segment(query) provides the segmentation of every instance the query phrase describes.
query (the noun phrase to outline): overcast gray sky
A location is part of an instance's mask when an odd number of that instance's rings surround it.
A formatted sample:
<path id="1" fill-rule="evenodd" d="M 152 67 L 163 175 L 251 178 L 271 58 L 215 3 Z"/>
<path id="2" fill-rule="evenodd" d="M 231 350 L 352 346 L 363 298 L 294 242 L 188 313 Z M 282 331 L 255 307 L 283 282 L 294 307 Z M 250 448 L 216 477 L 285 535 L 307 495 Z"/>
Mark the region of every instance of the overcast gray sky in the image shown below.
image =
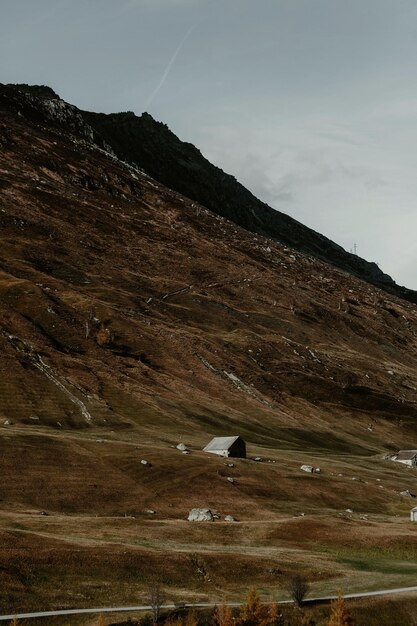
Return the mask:
<path id="1" fill-rule="evenodd" d="M 417 290 L 417 0 L 0 0 L 0 82 L 21 82 L 49 84 L 66 100 L 86 109 L 108 112 L 131 109 L 138 114 L 145 110 L 166 123 L 181 138 L 196 144 L 207 158 L 234 175 L 264 201 L 322 233 L 350 250 L 356 242 L 360 256 L 375 261 L 399 283 Z"/>

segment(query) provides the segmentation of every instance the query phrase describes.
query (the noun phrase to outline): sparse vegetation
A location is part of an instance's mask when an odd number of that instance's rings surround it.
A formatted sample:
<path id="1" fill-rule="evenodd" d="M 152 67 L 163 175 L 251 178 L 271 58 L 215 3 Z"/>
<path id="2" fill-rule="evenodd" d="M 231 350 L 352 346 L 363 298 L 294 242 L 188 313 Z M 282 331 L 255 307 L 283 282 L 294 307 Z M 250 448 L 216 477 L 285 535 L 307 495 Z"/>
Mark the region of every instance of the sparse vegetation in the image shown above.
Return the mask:
<path id="1" fill-rule="evenodd" d="M 329 619 L 326 626 L 355 626 L 354 620 L 351 615 L 345 600 L 341 595 L 337 599 L 332 602 L 331 607 L 331 611 Z"/>
<path id="2" fill-rule="evenodd" d="M 231 608 L 228 606 L 223 604 L 216 607 L 214 614 L 214 622 L 215 626 L 234 626 L 235 622 Z"/>
<path id="3" fill-rule="evenodd" d="M 246 602 L 239 613 L 238 622 L 239 626 L 267 626 L 269 621 L 268 608 L 264 605 L 261 604 L 259 594 L 255 586 L 249 590 Z"/>
<path id="4" fill-rule="evenodd" d="M 106 626 L 106 621 L 103 614 L 101 613 L 98 617 L 96 624 L 96 626 Z"/>
<path id="5" fill-rule="evenodd" d="M 277 602 L 272 602 L 269 607 L 268 612 L 268 626 L 284 626 L 284 618 L 279 606 Z"/>
<path id="6" fill-rule="evenodd" d="M 165 598 L 163 591 L 159 583 L 155 583 L 150 585 L 148 594 L 149 596 L 149 603 L 151 607 L 152 621 L 154 626 L 158 623 L 160 616 L 161 612 L 161 608 Z"/>
<path id="7" fill-rule="evenodd" d="M 285 582 L 285 587 L 291 598 L 298 607 L 301 607 L 306 596 L 309 590 L 309 585 L 306 578 L 302 574 L 296 573 L 287 576 Z"/>

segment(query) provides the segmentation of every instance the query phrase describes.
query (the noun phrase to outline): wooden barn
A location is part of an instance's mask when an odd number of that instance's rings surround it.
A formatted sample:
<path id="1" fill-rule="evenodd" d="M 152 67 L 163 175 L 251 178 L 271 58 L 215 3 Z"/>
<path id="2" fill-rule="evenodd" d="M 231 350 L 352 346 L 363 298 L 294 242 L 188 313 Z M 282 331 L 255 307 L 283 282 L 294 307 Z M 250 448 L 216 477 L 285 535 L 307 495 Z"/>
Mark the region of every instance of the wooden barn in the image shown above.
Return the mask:
<path id="1" fill-rule="evenodd" d="M 391 457 L 392 461 L 398 462 L 410 466 L 417 466 L 417 450 L 402 450 L 398 452 L 398 453 Z"/>
<path id="2" fill-rule="evenodd" d="M 203 451 L 225 457 L 246 458 L 246 445 L 244 440 L 239 436 L 230 436 L 228 437 L 214 437 L 203 450 Z"/>

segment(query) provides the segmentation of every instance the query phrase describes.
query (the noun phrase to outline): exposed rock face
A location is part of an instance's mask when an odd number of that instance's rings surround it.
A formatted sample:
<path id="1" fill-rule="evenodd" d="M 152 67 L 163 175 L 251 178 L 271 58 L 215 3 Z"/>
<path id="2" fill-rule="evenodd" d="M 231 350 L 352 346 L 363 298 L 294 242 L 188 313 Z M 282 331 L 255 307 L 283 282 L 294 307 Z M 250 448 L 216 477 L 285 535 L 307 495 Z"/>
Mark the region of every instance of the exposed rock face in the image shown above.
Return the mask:
<path id="1" fill-rule="evenodd" d="M 105 143 L 93 130 L 83 116 L 82 112 L 74 106 L 65 102 L 50 88 L 45 86 L 15 85 L 0 85 L 0 107 L 16 111 L 35 121 L 63 128 L 67 131 L 75 133 L 78 138 L 105 147 Z"/>
<path id="2" fill-rule="evenodd" d="M 214 521 L 214 519 L 213 515 L 209 509 L 205 508 L 195 508 L 190 511 L 190 512 L 188 516 L 188 521 L 194 522 L 195 521 L 199 522 L 206 521 Z"/>

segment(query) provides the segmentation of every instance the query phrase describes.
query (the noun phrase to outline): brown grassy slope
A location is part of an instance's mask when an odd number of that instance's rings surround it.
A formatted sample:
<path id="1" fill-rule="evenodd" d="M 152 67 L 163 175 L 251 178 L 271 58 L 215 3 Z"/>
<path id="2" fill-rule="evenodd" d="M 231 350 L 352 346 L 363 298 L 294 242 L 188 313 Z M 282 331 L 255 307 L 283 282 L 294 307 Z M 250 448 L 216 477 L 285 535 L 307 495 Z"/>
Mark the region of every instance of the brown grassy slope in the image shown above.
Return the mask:
<path id="1" fill-rule="evenodd" d="M 415 306 L 394 298 L 331 267 L 241 229 L 78 140 L 29 124 L 24 118 L 1 113 L 2 144 L 0 168 L 0 499 L 0 574 L 8 606 L 24 608 L 131 601 L 132 593 L 140 596 L 150 578 L 171 572 L 166 581 L 174 598 L 187 589 L 188 597 L 238 596 L 256 578 L 264 590 L 276 587 L 282 570 L 303 569 L 319 584 L 332 576 L 352 586 L 407 582 L 414 574 L 407 557 L 416 553 L 415 529 L 405 521 L 410 502 L 400 500 L 399 489 L 415 490 L 414 473 L 381 460 L 386 451 L 415 445 L 416 336 L 417 318 Z M 243 434 L 251 456 L 260 455 L 272 462 L 237 461 L 233 469 L 199 451 L 212 434 Z M 240 519 L 240 524 L 191 528 L 184 519 L 191 506 L 207 506 Z M 321 476 L 300 475 L 300 462 L 310 462 L 323 468 Z M 181 439 L 192 447 L 188 457 L 172 448 Z M 344 522 L 348 506 L 356 512 Z M 141 458 L 151 461 L 151 468 L 140 464 Z M 43 508 L 50 517 L 36 515 Z M 156 509 L 154 518 L 144 511 Z M 306 518 L 291 517 L 305 511 Z M 372 515 L 367 523 L 359 515 Z"/>
<path id="2" fill-rule="evenodd" d="M 253 236 L 99 153 L 5 115 L 3 122 L 13 132 L 2 152 L 1 189 L 1 270 L 2 368 L 6 371 L 0 409 L 4 417 L 26 423 L 33 412 L 41 424 L 82 427 L 88 424 L 77 406 L 37 367 L 39 356 L 69 391 L 85 403 L 95 425 L 139 426 L 151 432 L 156 414 L 163 429 L 210 432 L 236 428 L 252 441 L 274 446 L 278 440 L 291 448 L 298 441 L 313 438 L 309 444 L 349 450 L 352 443 L 315 439 L 309 431 L 323 429 L 335 417 L 358 415 L 358 421 L 385 418 L 413 427 L 416 412 L 414 363 L 416 311 L 412 305 L 394 299 L 334 269 L 265 240 Z M 349 420 L 339 419 L 339 429 L 349 431 Z"/>

